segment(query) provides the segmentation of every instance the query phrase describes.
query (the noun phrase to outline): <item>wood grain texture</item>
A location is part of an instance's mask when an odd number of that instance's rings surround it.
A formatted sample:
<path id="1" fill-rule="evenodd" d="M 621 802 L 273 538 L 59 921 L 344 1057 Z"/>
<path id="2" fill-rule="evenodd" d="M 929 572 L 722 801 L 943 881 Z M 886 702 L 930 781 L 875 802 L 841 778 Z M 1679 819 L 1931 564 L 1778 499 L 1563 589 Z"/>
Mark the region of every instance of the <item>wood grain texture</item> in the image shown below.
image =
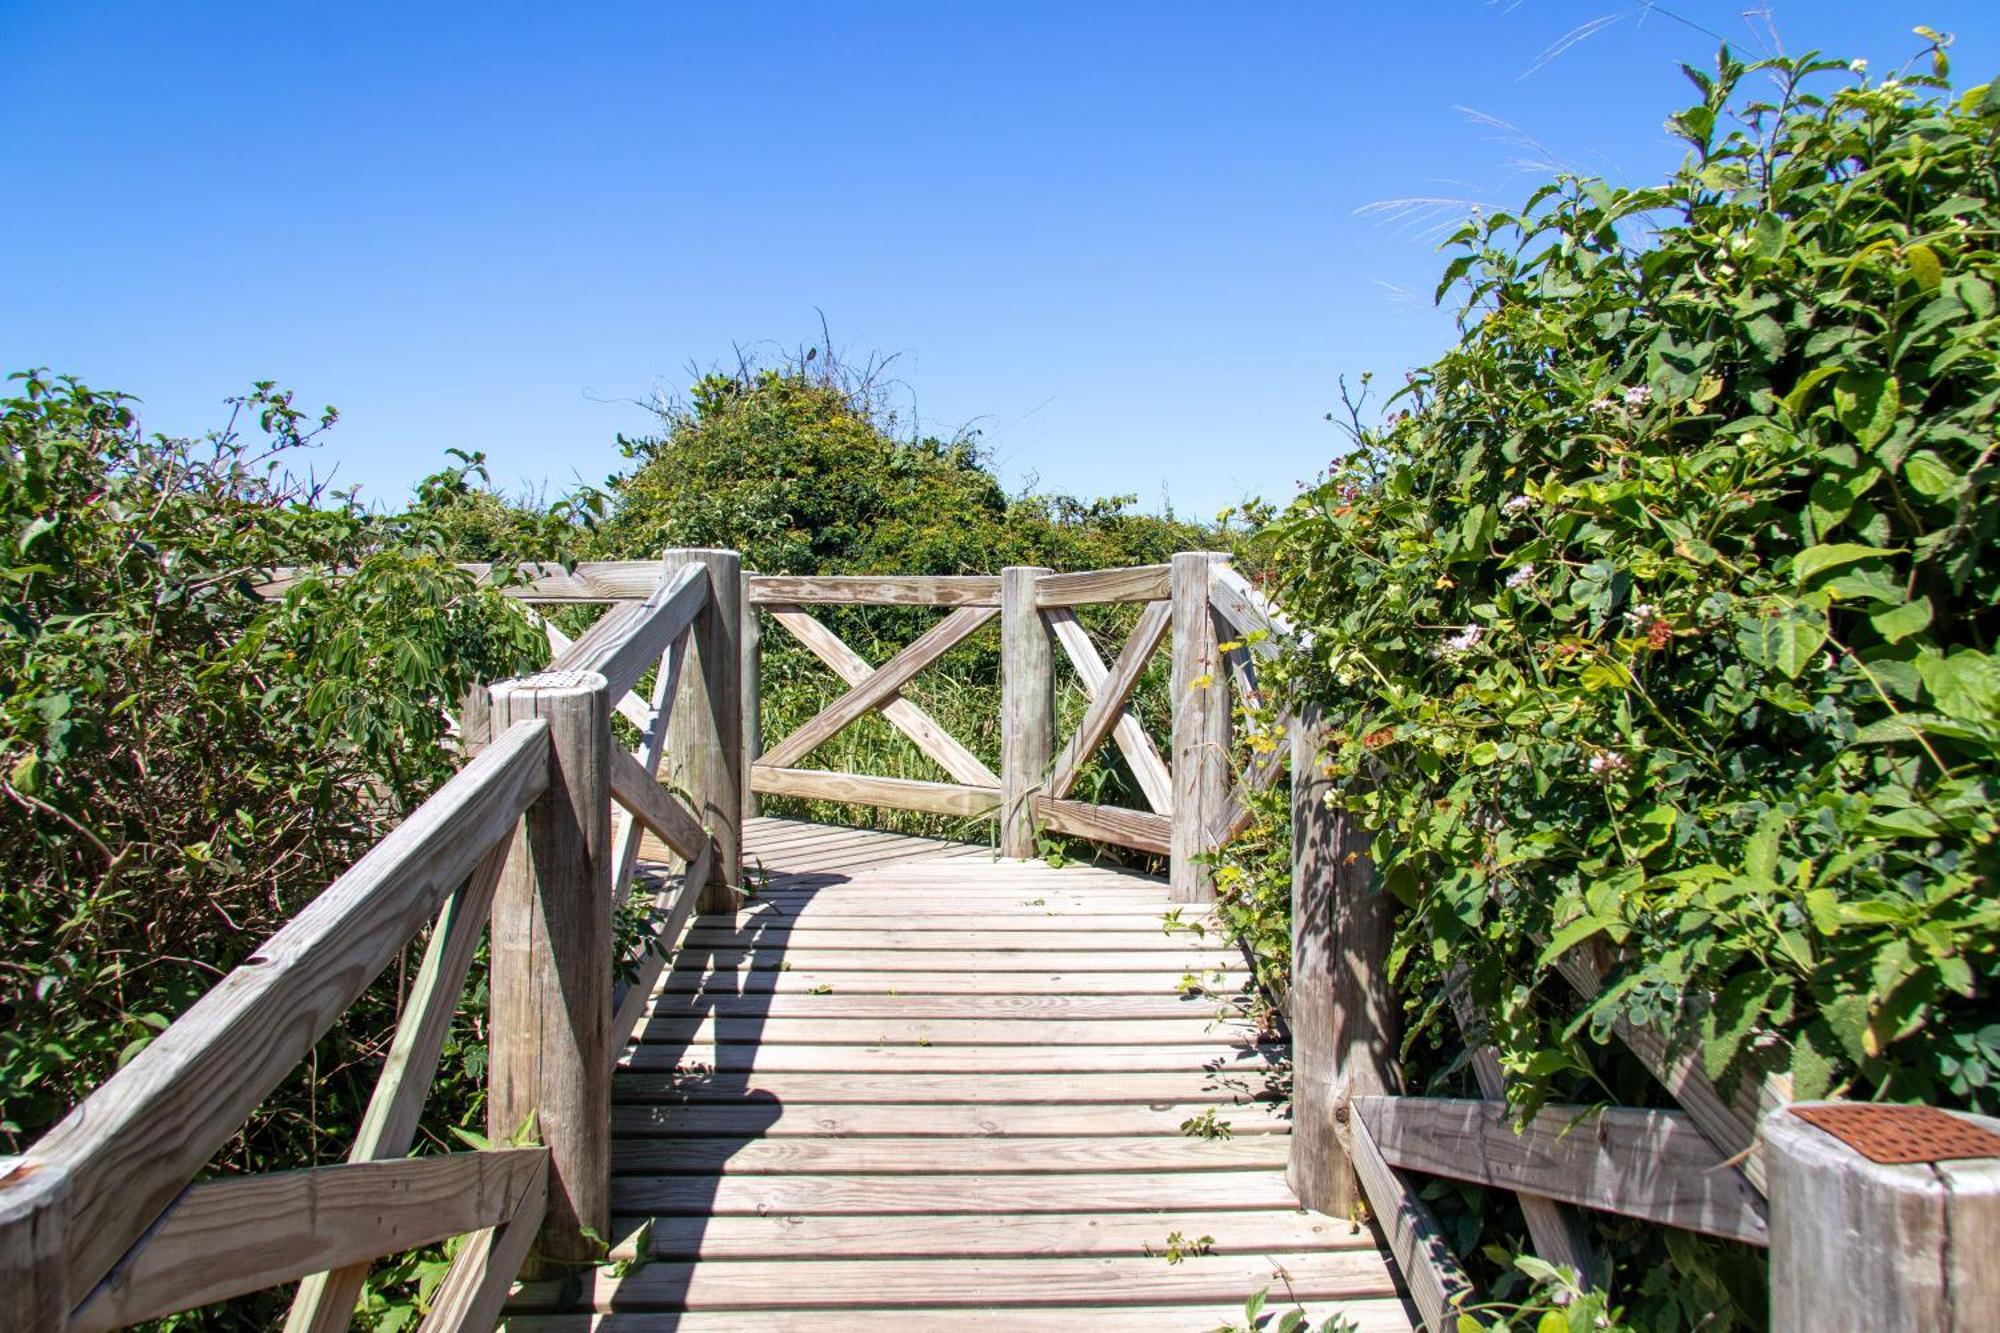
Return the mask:
<path id="1" fill-rule="evenodd" d="M 1045 994 L 956 995 L 778 994 L 660 994 L 647 1010 L 655 1019 L 748 1022 L 752 1020 L 831 1019 L 855 1020 L 886 1019 L 913 1022 L 934 1020 L 967 1021 L 1042 1019 L 1058 1023 L 1134 1020 L 1171 1020 L 1181 1023 L 1208 1023 L 1225 1014 L 1234 1023 L 1236 1010 L 1209 999 L 1162 993 L 1109 996 Z"/>
<path id="2" fill-rule="evenodd" d="M 1384 1159 L 1394 1166 L 1498 1188 L 1526 1190 L 1548 1198 L 1761 1246 L 1770 1242 L 1762 1199 L 1719 1155 L 1685 1113 L 1651 1109 L 1544 1106 L 1527 1125 L 1515 1126 L 1506 1106 L 1483 1100 L 1371 1096 L 1354 1099 L 1352 1114 L 1366 1124 Z"/>
<path id="3" fill-rule="evenodd" d="M 1172 843 L 1170 818 L 1159 814 L 1035 795 L 1030 800 L 1038 823 L 1052 830 L 1165 856 L 1170 854 Z"/>
<path id="4" fill-rule="evenodd" d="M 1613 1020 L 1614 1031 L 1702 1129 L 1722 1155 L 1736 1161 L 1745 1178 L 1761 1193 L 1765 1188 L 1765 1170 L 1758 1131 L 1762 1120 L 1791 1103 L 1791 1080 L 1788 1074 L 1748 1074 L 1742 1079 L 1734 1097 L 1725 1097 L 1703 1071 L 1697 1043 L 1677 1048 L 1668 1035 L 1650 1026 L 1635 1025 L 1621 1013 Z M 1585 999 L 1594 998 L 1602 988 L 1604 976 L 1615 960 L 1601 941 L 1592 940 L 1568 951 L 1557 960 L 1556 968 Z"/>
<path id="5" fill-rule="evenodd" d="M 1584 1220 L 1554 1200 L 1531 1191 L 1516 1190 L 1516 1197 L 1529 1229 L 1537 1258 L 1574 1270 L 1586 1286 L 1602 1288 L 1606 1276 Z M 1446 973 L 1445 990 L 1466 1046 L 1467 1056 L 1482 1096 L 1493 1102 L 1506 1102 L 1508 1083 L 1497 1052 L 1486 1040 L 1487 1023 L 1471 998 L 1463 965 L 1456 965 Z"/>
<path id="6" fill-rule="evenodd" d="M 418 1333 L 485 1333 L 494 1327 L 517 1273 L 523 1268 L 545 1216 L 547 1197 L 547 1161 L 530 1181 L 511 1218 L 504 1223 L 475 1233 L 457 1254 L 432 1299 L 430 1310 Z"/>
<path id="7" fill-rule="evenodd" d="M 912 1329 L 949 1329 L 956 1333 L 1068 1333 L 1087 1328 L 1093 1333 L 1209 1333 L 1243 1319 L 1241 1300 L 1210 1303 L 1088 1305 L 990 1309 L 931 1306 L 874 1307 L 833 1310 L 726 1312 L 628 1312 L 509 1316 L 507 1333 L 880 1333 L 899 1324 Z M 1353 1333 L 1408 1333 L 1412 1325 L 1403 1302 L 1396 1296 L 1281 1303 L 1274 1300 L 1269 1312 L 1280 1316 L 1297 1308 L 1315 1329 L 1344 1320 Z M 1272 1288 L 1282 1290 L 1274 1276 Z"/>
<path id="8" fill-rule="evenodd" d="M 1219 651 L 1210 591 L 1212 571 L 1224 558 L 1209 552 L 1184 552 L 1173 556 L 1171 705 L 1172 711 L 1171 767 L 1174 781 L 1169 885 L 1175 901 L 1200 902 L 1214 899 L 1213 874 L 1198 858 L 1214 850 L 1213 830 L 1231 787 L 1230 754 L 1231 723 L 1227 681 Z"/>
<path id="9" fill-rule="evenodd" d="M 689 637 L 685 634 L 671 643 L 657 665 L 655 681 L 643 720 L 638 725 L 641 734 L 640 743 L 631 756 L 645 776 L 647 785 L 656 785 L 679 683 L 690 649 Z M 629 809 L 616 809 L 613 813 L 614 904 L 623 904 L 629 894 L 643 842 L 644 827 Z"/>
<path id="10" fill-rule="evenodd" d="M 751 1076 L 740 1073 L 665 1073 L 621 1072 L 614 1081 L 614 1102 L 696 1104 L 703 1102 L 849 1104 L 1077 1105 L 1173 1104 L 1229 1105 L 1272 1101 L 1280 1095 L 1274 1081 L 1263 1074 L 1231 1071 L 1184 1070 L 1146 1073 L 1076 1074 L 914 1073 L 776 1073 Z"/>
<path id="11" fill-rule="evenodd" d="M 701 889 L 701 906 L 711 909 L 733 906 L 735 889 L 742 881 L 741 831 L 744 789 L 749 776 L 743 746 L 742 643 L 744 609 L 739 600 L 745 586 L 739 553 L 726 550 L 684 549 L 666 551 L 662 562 L 668 570 L 703 568 L 713 592 L 691 626 L 691 653 L 668 727 L 667 785 L 688 795 L 696 822 L 706 830 L 714 845 L 708 881 Z"/>
<path id="12" fill-rule="evenodd" d="M 2000 1327 L 2000 1258 L 1994 1239 L 2000 1235 L 2000 1159 L 1889 1166 L 1871 1162 L 1831 1135 L 1787 1112 L 1779 1112 L 1763 1122 L 1771 1215 L 1771 1329 L 1776 1333 L 1912 1333 L 1921 1330 L 1968 1333 Z M 2000 1120 L 1969 1117 L 1989 1130 L 2000 1131 Z"/>
<path id="13" fill-rule="evenodd" d="M 1037 581 L 1050 571 L 1040 567 L 1014 566 L 1002 572 L 1002 688 L 1000 848 L 1003 857 L 1028 858 L 1036 855 L 1036 831 L 1032 796 L 1045 788 L 1054 751 L 1055 703 L 1052 641 L 1035 603 Z"/>
<path id="14" fill-rule="evenodd" d="M 605 678 L 614 699 L 624 696 L 704 609 L 718 600 L 719 594 L 711 586 L 707 571 L 699 566 L 668 566 L 655 590 L 640 603 L 621 603 L 607 613 L 550 663 L 549 671 L 595 672 Z"/>
<path id="15" fill-rule="evenodd" d="M 545 725 L 509 729 L 130 1062 L 97 1089 L 36 1145 L 36 1158 L 67 1170 L 71 1185 L 67 1299 L 72 1307 L 110 1268 L 425 922 L 548 783 L 549 736 Z"/>
<path id="16" fill-rule="evenodd" d="M 611 742 L 608 682 L 598 673 L 542 674 L 492 687 L 492 709 L 498 724 L 545 720 L 551 741 L 549 787 L 528 809 L 493 902 L 490 933 L 487 1133 L 491 1142 L 505 1143 L 531 1122 L 550 1151 L 548 1202 L 534 1267 L 586 1261 L 594 1254 L 588 1233 L 608 1226 L 609 1088 L 612 948 L 611 768 L 615 760 L 638 766 Z"/>
<path id="17" fill-rule="evenodd" d="M 809 967 L 742 969 L 739 959 L 726 959 L 713 978 L 701 965 L 669 969 L 658 982 L 661 992 L 674 993 L 719 989 L 745 995 L 818 992 L 885 995 L 951 995 L 1030 994 L 1122 995 L 1169 993 L 1161 984 L 1160 958 L 1131 969 L 1089 971 L 1051 959 L 1048 966 L 1020 971 L 967 971 L 964 956 L 946 955 L 941 963 L 930 954 L 931 965 L 902 970 Z M 1240 985 L 1248 981 L 1247 968 L 1195 967 L 1189 959 L 1175 960 L 1215 984 Z"/>
<path id="18" fill-rule="evenodd" d="M 885 1073 L 906 1070 L 916 1073 L 1067 1073 L 1201 1071 L 1214 1067 L 1251 1077 L 1276 1076 L 1265 1054 L 1216 1042 L 1169 1045 L 1039 1047 L 1018 1045 L 824 1044 L 729 1043 L 692 1046 L 641 1044 L 632 1050 L 624 1067 L 637 1071 L 683 1069 L 700 1072 L 803 1073 L 832 1072 Z"/>
<path id="19" fill-rule="evenodd" d="M 878 709 L 883 717 L 959 783 L 980 787 L 999 788 L 1001 778 L 916 703 L 899 695 L 887 699 Z M 823 623 L 800 608 L 778 604 L 768 608 L 772 617 L 852 688 L 865 683 L 876 670 Z"/>
<path id="20" fill-rule="evenodd" d="M 1351 1138 L 1350 1156 L 1373 1217 L 1388 1239 L 1389 1247 L 1400 1268 L 1409 1298 L 1421 1314 L 1422 1326 L 1432 1333 L 1457 1333 L 1457 1310 L 1478 1297 L 1434 1214 L 1397 1171 L 1384 1160 L 1364 1122 L 1355 1121 Z"/>
<path id="21" fill-rule="evenodd" d="M 97 1333 L 285 1283 L 312 1272 L 341 1267 L 430 1244 L 510 1218 L 547 1157 L 543 1149 L 531 1148 L 346 1164 L 297 1171 L 230 1178 L 189 1186 L 138 1247 L 91 1293 L 68 1325 L 76 1333 Z"/>
<path id="22" fill-rule="evenodd" d="M 1255 1024 L 1240 1018 L 1224 1020 L 1201 1014 L 1165 1018 L 1063 1020 L 1044 1016 L 923 1018 L 904 1015 L 874 1018 L 705 1014 L 656 1014 L 639 1029 L 639 1040 L 657 1044 L 722 1044 L 851 1045 L 927 1043 L 932 1046 L 1060 1045 L 1197 1045 L 1206 1041 L 1231 1048 L 1257 1044 L 1259 1033 Z M 808 997 L 825 1001 L 842 997 L 829 995 Z"/>
<path id="23" fill-rule="evenodd" d="M 1351 1155 L 1348 1108 L 1354 1097 L 1398 1090 L 1399 1013 L 1390 983 L 1388 961 L 1394 930 L 1394 902 L 1374 884 L 1367 839 L 1344 811 L 1327 807 L 1331 784 L 1320 763 L 1318 714 L 1308 708 L 1292 725 L 1292 978 L 1287 1016 L 1294 1044 L 1296 1132 L 1292 1141 L 1291 1182 L 1306 1206 L 1345 1216 L 1360 1195 Z"/>
<path id="24" fill-rule="evenodd" d="M 914 1226 L 905 1218 L 804 1215 L 715 1218 L 658 1218 L 643 1238 L 620 1226 L 620 1241 L 612 1246 L 613 1258 L 637 1258 L 641 1254 L 660 1259 L 755 1259 L 790 1253 L 831 1258 L 913 1258 L 958 1257 L 1021 1258 L 1097 1255 L 1130 1257 L 1161 1253 L 1166 1237 L 1175 1231 L 1188 1238 L 1213 1237 L 1212 1253 L 1254 1255 L 1306 1250 L 1372 1250 L 1376 1243 L 1365 1226 L 1295 1210 L 1191 1210 L 1171 1213 L 935 1214 Z"/>
<path id="25" fill-rule="evenodd" d="M 613 1107 L 614 1140 L 660 1137 L 679 1139 L 756 1134 L 777 1138 L 793 1137 L 916 1134 L 992 1137 L 1041 1134 L 1077 1137 L 1183 1133 L 1182 1126 L 1214 1103 L 1168 1101 L 1148 1103 L 1085 1102 L 1047 1105 L 1025 1103 L 946 1104 L 942 1103 L 830 1104 L 744 1100 L 735 1103 L 621 1104 Z M 1236 1135 L 1283 1136 L 1290 1123 L 1280 1107 L 1270 1103 L 1243 1103 L 1223 1107 L 1217 1117 Z"/>
<path id="26" fill-rule="evenodd" d="M 70 1210 L 70 1181 L 65 1168 L 38 1158 L 0 1157 L 0 1330 L 62 1329 L 70 1311 L 66 1267 Z"/>
<path id="27" fill-rule="evenodd" d="M 355 1163 L 404 1157 L 411 1148 L 448 1030 L 463 992 L 467 974 L 485 932 L 492 901 L 512 848 L 511 834 L 485 856 L 464 885 L 441 907 L 382 1069 L 347 1158 Z M 346 1328 L 362 1291 L 369 1265 L 365 1262 L 307 1276 L 300 1284 L 286 1319 L 286 1333 L 331 1333 Z"/>
<path id="28" fill-rule="evenodd" d="M 821 743 L 894 694 L 915 675 L 995 616 L 993 608 L 961 607 L 948 614 L 881 667 L 862 684 L 849 691 L 766 752 L 762 761 L 772 767 L 793 767 Z"/>
<path id="29" fill-rule="evenodd" d="M 609 792 L 638 822 L 668 845 L 683 861 L 692 861 L 711 845 L 709 833 L 676 795 L 665 790 L 640 763 L 622 750 L 612 747 L 608 752 L 606 773 L 609 783 Z"/>
<path id="30" fill-rule="evenodd" d="M 774 1214 L 913 1216 L 964 1208 L 971 1187 L 963 1178 L 908 1174 L 689 1177 L 675 1176 L 618 1176 L 613 1183 L 618 1211 L 666 1216 L 764 1216 Z M 1278 1209 L 1296 1206 L 1279 1170 L 1227 1170 L 1198 1172 L 1040 1173 L 990 1173 L 978 1179 L 976 1197 L 981 1209 L 1001 1213 L 1064 1213 L 1076 1211 L 1149 1211 L 1165 1209 Z"/>
<path id="31" fill-rule="evenodd" d="M 741 624 L 740 660 L 739 676 L 742 702 L 742 736 L 741 751 L 746 768 L 760 757 L 763 751 L 762 730 L 762 617 L 750 594 L 751 572 L 742 570 L 739 577 L 738 601 Z M 762 803 L 747 780 L 743 784 L 742 816 L 746 822 L 760 815 Z"/>
<path id="32" fill-rule="evenodd" d="M 1001 801 L 999 786 L 973 786 L 795 768 L 783 768 L 761 763 L 751 766 L 752 790 L 762 793 L 969 817 L 992 813 Z"/>
<path id="33" fill-rule="evenodd" d="M 1043 608 L 1068 607 L 1126 602 L 1162 600 L 1170 595 L 1171 565 L 1161 564 L 1114 569 L 1046 574 L 1037 582 L 1036 605 Z"/>
<path id="34" fill-rule="evenodd" d="M 921 1173 L 933 1176 L 983 1176 L 995 1172 L 1053 1174 L 1264 1169 L 1283 1168 L 1286 1150 L 1281 1136 L 1256 1135 L 1207 1141 L 1174 1131 L 1162 1135 L 1114 1137 L 957 1138 L 932 1136 L 858 1136 L 842 1138 L 781 1138 L 641 1140 L 623 1142 L 614 1156 L 614 1171 L 632 1175 L 698 1174 L 749 1175 L 822 1174 L 849 1175 Z"/>
<path id="35" fill-rule="evenodd" d="M 803 1301 L 818 1309 L 950 1303 L 1025 1308 L 1086 1302 L 1217 1302 L 1270 1286 L 1304 1299 L 1389 1296 L 1396 1288 L 1384 1259 L 1369 1250 L 1288 1253 L 1275 1261 L 1261 1256 L 1194 1256 L 1176 1265 L 1141 1255 L 1122 1258 L 1051 1258 L 1029 1265 L 977 1258 L 900 1261 L 805 1259 L 692 1264 L 664 1261 L 643 1265 L 616 1279 L 599 1270 L 584 1274 L 581 1300 L 617 1309 L 676 1308 L 750 1311 L 795 1308 Z M 533 1309 L 540 1292 L 532 1289 L 517 1299 L 521 1308 Z"/>
<path id="36" fill-rule="evenodd" d="M 999 607 L 1000 578 L 990 575 L 940 576 L 814 576 L 752 575 L 748 581 L 749 596 L 754 604 L 907 605 L 954 607 Z"/>
<path id="37" fill-rule="evenodd" d="M 1259 659 L 1275 656 L 1278 650 L 1275 640 L 1290 630 L 1289 622 L 1272 610 L 1267 602 L 1237 570 L 1225 564 L 1217 567 L 1211 579 L 1211 595 L 1215 608 L 1232 627 L 1240 639 L 1259 634 L 1266 636 L 1246 648 Z"/>
<path id="38" fill-rule="evenodd" d="M 1106 667 L 1082 625 L 1065 609 L 1043 614 L 1091 697 L 1087 710 L 1057 759 L 1048 784 L 1048 795 L 1059 799 L 1069 796 L 1086 761 L 1109 733 L 1114 736 L 1149 805 L 1157 814 L 1168 814 L 1172 807 L 1172 779 L 1165 761 L 1138 719 L 1125 705 L 1161 639 L 1171 626 L 1172 610 L 1169 602 L 1149 602 L 1112 666 Z"/>

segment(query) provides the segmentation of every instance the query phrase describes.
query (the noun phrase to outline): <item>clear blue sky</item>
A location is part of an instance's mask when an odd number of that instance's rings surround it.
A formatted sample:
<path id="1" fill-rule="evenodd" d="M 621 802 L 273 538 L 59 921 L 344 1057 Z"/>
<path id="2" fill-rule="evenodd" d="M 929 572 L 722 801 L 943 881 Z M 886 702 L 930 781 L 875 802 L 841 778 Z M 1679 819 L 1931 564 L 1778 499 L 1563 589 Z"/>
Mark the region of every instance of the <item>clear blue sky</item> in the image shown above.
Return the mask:
<path id="1" fill-rule="evenodd" d="M 938 432 L 981 428 L 1005 479 L 1208 514 L 1248 494 L 1285 495 L 1332 454 L 1336 377 L 1371 369 L 1390 380 L 1446 344 L 1450 322 L 1429 304 L 1440 261 L 1425 223 L 1362 211 L 1389 198 L 1518 201 L 1550 158 L 1620 180 L 1653 177 L 1680 157 L 1660 124 L 1692 95 L 1676 64 L 1710 59 L 1718 32 L 1753 53 L 1770 40 L 1739 0 L 1675 0 L 1677 21 L 1632 0 L 1466 0 L 1301 4 L 241 4 L 0 0 L 0 148 L 9 186 L 0 213 L 0 366 L 45 365 L 141 396 L 148 428 L 190 434 L 219 423 L 223 396 L 270 377 L 344 413 L 319 463 L 391 502 L 454 447 L 485 450 L 501 483 L 600 481 L 619 464 L 613 436 L 647 424 L 631 400 L 686 390 L 690 368 L 817 337 L 821 309 L 848 354 L 897 353 L 905 407 Z M 1772 20 L 1785 47 L 1867 57 L 1878 74 L 1912 55 L 1919 21 L 1958 33 L 1957 74 L 1969 84 L 2000 70 L 2000 7 L 1991 0 L 1773 0 Z M 1580 23 L 1623 16 L 1556 59 L 1540 58 Z M 1518 143 L 1477 116 L 1509 121 L 1535 144 Z"/>

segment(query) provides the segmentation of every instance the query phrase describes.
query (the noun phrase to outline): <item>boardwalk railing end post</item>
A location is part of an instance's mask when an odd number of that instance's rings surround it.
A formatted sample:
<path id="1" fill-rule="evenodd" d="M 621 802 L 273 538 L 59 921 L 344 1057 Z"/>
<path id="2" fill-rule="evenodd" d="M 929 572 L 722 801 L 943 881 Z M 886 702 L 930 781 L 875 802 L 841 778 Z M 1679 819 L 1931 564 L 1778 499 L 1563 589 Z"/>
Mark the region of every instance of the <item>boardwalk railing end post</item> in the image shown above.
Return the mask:
<path id="1" fill-rule="evenodd" d="M 1054 757 L 1054 676 L 1053 639 L 1037 607 L 1037 583 L 1050 569 L 1033 566 L 1010 566 L 1001 573 L 1002 664 L 1002 699 L 1000 851 L 1007 858 L 1031 858 L 1037 849 L 1033 797 L 1042 789 Z"/>
<path id="2" fill-rule="evenodd" d="M 1214 877 L 1209 867 L 1196 858 L 1214 850 L 1213 833 L 1230 791 L 1230 685 L 1218 646 L 1220 639 L 1212 599 L 1211 577 L 1214 567 L 1227 558 L 1217 552 L 1179 552 L 1172 557 L 1170 580 L 1172 611 L 1171 674 L 1171 765 L 1173 792 L 1171 821 L 1170 892 L 1175 902 L 1205 902 L 1214 898 Z"/>
<path id="3" fill-rule="evenodd" d="M 744 657 L 745 616 L 755 614 L 748 604 L 740 552 L 725 549 L 685 548 L 663 552 L 663 578 L 693 563 L 707 567 L 711 593 L 692 627 L 692 648 L 669 720 L 666 756 L 667 782 L 691 795 L 696 816 L 714 839 L 710 876 L 698 904 L 701 911 L 733 911 L 742 874 L 742 824 L 749 778 L 746 744 Z"/>

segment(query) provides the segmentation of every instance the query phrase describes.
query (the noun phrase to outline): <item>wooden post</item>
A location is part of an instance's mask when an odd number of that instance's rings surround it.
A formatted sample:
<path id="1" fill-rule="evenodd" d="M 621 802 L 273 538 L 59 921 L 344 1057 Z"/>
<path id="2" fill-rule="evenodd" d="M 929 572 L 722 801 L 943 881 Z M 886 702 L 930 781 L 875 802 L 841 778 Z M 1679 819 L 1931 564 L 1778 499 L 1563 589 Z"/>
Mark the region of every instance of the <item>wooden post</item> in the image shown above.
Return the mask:
<path id="1" fill-rule="evenodd" d="M 760 612 L 750 599 L 748 587 L 751 572 L 743 570 L 739 592 L 741 623 L 741 668 L 742 750 L 743 778 L 741 784 L 743 816 L 747 819 L 761 814 L 761 804 L 749 778 L 750 767 L 762 753 L 761 712 L 761 627 Z"/>
<path id="2" fill-rule="evenodd" d="M 1214 899 L 1213 874 L 1193 858 L 1215 848 L 1215 829 L 1229 797 L 1231 724 L 1228 681 L 1220 654 L 1210 588 L 1210 569 L 1225 557 L 1211 552 L 1175 553 L 1171 563 L 1172 625 L 1171 675 L 1173 804 L 1171 815 L 1170 895 L 1174 902 L 1205 902 Z"/>
<path id="3" fill-rule="evenodd" d="M 1294 1073 L 1293 1124 L 1289 1148 L 1288 1180 L 1303 1206 L 1338 1217 L 1347 1216 L 1360 1196 L 1347 1125 L 1352 1098 L 1401 1091 L 1396 1068 L 1398 1018 L 1386 971 L 1393 927 L 1393 902 L 1374 886 L 1367 841 L 1343 812 L 1326 807 L 1332 784 L 1321 768 L 1319 711 L 1309 705 L 1300 708 L 1291 727 L 1293 824 L 1292 919 L 1292 975 L 1288 1011 Z"/>
<path id="4" fill-rule="evenodd" d="M 1041 567 L 1011 566 L 1001 572 L 1003 689 L 1000 852 L 1007 858 L 1033 858 L 1036 848 L 1032 796 L 1042 788 L 1053 760 L 1055 726 L 1053 641 L 1036 605 L 1036 583 L 1051 570 Z"/>
<path id="5" fill-rule="evenodd" d="M 584 1233 L 609 1234 L 609 1166 L 612 852 L 609 779 L 611 702 L 606 679 L 596 672 L 546 672 L 492 686 L 490 712 L 495 735 L 522 719 L 545 718 L 550 726 L 552 773 L 549 789 L 527 810 L 491 908 L 488 1135 L 497 1147 L 506 1144 L 532 1120 L 535 1136 L 550 1149 L 549 1201 L 531 1273 L 546 1276 L 601 1259 L 601 1244 Z"/>
<path id="6" fill-rule="evenodd" d="M 1891 1166 L 1875 1163 L 1832 1134 L 1787 1111 L 1769 1115 L 1761 1126 L 1769 1189 L 1771 1322 L 1772 1333 L 1914 1333 L 1918 1330 L 1962 1331 L 2000 1329 L 2000 1157 Z M 1984 1129 L 2000 1131 L 2000 1120 L 1961 1116 Z"/>
<path id="7" fill-rule="evenodd" d="M 697 904 L 701 911 L 734 911 L 741 874 L 741 827 L 746 780 L 742 680 L 742 646 L 745 584 L 737 551 L 711 549 L 678 549 L 664 552 L 663 572 L 667 576 L 692 563 L 707 566 L 711 595 L 692 625 L 691 653 L 683 671 L 679 697 L 672 710 L 667 740 L 667 783 L 690 795 L 694 812 L 716 844 L 709 880 Z"/>
<path id="8" fill-rule="evenodd" d="M 68 1325 L 73 1300 L 67 1289 L 66 1247 L 69 1212 L 69 1177 L 64 1167 L 30 1158 L 0 1157 L 0 1331 L 61 1329 Z"/>

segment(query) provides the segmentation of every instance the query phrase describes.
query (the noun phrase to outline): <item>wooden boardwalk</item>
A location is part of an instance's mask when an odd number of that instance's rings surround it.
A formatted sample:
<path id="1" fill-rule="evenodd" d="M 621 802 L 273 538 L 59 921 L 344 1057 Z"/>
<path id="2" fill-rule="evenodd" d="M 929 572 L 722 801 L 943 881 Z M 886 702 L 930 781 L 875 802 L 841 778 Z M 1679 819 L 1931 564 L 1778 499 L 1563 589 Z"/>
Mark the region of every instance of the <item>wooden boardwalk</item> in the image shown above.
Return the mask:
<path id="1" fill-rule="evenodd" d="M 1243 1299 L 1267 1287 L 1274 1310 L 1296 1301 L 1317 1317 L 1343 1312 L 1362 1330 L 1410 1329 L 1411 1316 L 1373 1229 L 1299 1210 L 1284 1178 L 1287 1124 L 1269 1102 L 1286 1066 L 1249 1024 L 1179 990 L 1190 971 L 1240 984 L 1245 964 L 1236 950 L 1161 929 L 1169 898 L 1163 881 L 1127 872 L 998 862 L 987 848 L 760 818 L 745 826 L 746 865 L 762 865 L 769 885 L 736 916 L 698 917 L 628 1046 L 613 1089 L 613 1264 L 571 1284 L 536 1284 L 517 1293 L 508 1326 L 520 1333 L 578 1329 L 792 1330 L 1060 1328 L 1206 1330 L 1240 1318 Z M 1227 1137 L 1192 1137 L 1182 1123 L 1212 1111 Z M 1173 1234 L 1189 1252 L 1168 1261 Z"/>

